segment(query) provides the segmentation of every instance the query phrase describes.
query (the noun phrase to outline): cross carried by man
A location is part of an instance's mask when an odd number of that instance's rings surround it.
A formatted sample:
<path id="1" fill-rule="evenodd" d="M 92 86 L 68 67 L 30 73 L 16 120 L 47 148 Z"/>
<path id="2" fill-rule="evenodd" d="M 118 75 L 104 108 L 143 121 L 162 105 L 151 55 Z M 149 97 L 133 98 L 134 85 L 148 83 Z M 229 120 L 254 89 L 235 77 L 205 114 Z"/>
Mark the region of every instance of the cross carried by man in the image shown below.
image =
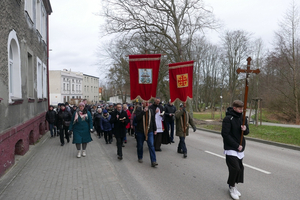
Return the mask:
<path id="1" fill-rule="evenodd" d="M 239 68 L 235 71 L 239 74 L 240 73 L 246 73 L 246 77 L 245 90 L 244 100 L 243 117 L 243 125 L 245 125 L 246 110 L 247 106 L 248 90 L 249 78 L 249 74 L 252 73 L 259 74 L 260 72 L 260 70 L 258 69 L 252 70 L 250 69 L 251 61 L 252 60 L 251 57 L 248 57 L 247 60 L 247 69 L 241 69 Z M 243 139 L 244 131 L 242 129 L 240 144 L 241 146 Z"/>

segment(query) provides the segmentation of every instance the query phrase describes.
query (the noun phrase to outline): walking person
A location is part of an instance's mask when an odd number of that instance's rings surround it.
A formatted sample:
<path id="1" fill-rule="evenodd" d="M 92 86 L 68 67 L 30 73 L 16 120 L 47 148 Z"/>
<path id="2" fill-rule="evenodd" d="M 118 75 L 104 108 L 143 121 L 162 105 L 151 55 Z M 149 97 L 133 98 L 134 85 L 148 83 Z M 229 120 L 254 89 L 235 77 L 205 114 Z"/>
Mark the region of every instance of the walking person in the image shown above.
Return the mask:
<path id="1" fill-rule="evenodd" d="M 121 160 L 123 159 L 122 149 L 123 143 L 124 138 L 126 134 L 126 125 L 128 124 L 129 120 L 127 114 L 128 113 L 121 109 L 123 108 L 119 102 L 116 106 L 116 110 L 112 112 L 112 116 L 110 121 L 114 124 L 114 134 L 116 138 L 117 142 L 117 151 L 118 159 Z"/>
<path id="2" fill-rule="evenodd" d="M 97 108 L 97 110 L 95 114 L 94 115 L 93 123 L 96 131 L 97 132 L 97 136 L 100 138 L 101 138 L 101 134 L 102 130 L 100 125 L 100 121 L 102 117 L 102 110 L 101 108 Z"/>
<path id="3" fill-rule="evenodd" d="M 110 121 L 111 117 L 111 116 L 108 112 L 107 110 L 103 110 L 103 115 L 100 120 L 100 123 L 101 129 L 104 133 L 104 137 L 106 144 L 111 144 L 112 134 L 112 125 Z"/>
<path id="4" fill-rule="evenodd" d="M 127 104 L 123 104 L 123 109 L 127 114 L 129 121 L 128 119 L 128 124 L 126 126 L 126 133 L 127 131 L 130 136 L 130 130 L 131 126 L 130 123 L 131 117 L 131 113 L 128 108 Z M 127 138 L 125 133 L 124 141 L 125 145 L 127 142 Z"/>
<path id="5" fill-rule="evenodd" d="M 158 98 L 156 98 L 154 104 L 153 103 L 150 107 L 149 105 L 149 109 L 152 109 L 155 114 L 155 120 L 157 129 L 157 133 L 158 134 L 154 135 L 154 143 L 155 151 L 162 151 L 161 148 L 162 139 L 162 135 L 164 131 L 164 126 L 163 122 L 164 110 L 163 106 L 160 103 L 160 99 Z"/>
<path id="6" fill-rule="evenodd" d="M 175 112 L 176 124 L 176 136 L 180 137 L 179 138 L 179 142 L 177 150 L 178 153 L 182 153 L 184 158 L 188 157 L 187 156 L 187 150 L 185 142 L 185 138 L 189 135 L 189 123 L 193 128 L 194 133 L 196 131 L 196 127 L 191 116 L 185 108 L 186 108 L 186 103 L 182 103 L 181 105 L 180 103 L 180 110 L 178 110 Z"/>
<path id="7" fill-rule="evenodd" d="M 57 116 L 57 127 L 59 130 L 60 134 L 60 138 L 61 146 L 64 146 L 65 142 L 64 143 L 64 138 L 66 138 L 66 139 L 69 144 L 69 140 L 70 141 L 68 132 L 72 117 L 72 116 L 71 112 L 67 111 L 65 106 L 66 105 L 62 103 L 60 106 L 60 109 Z"/>
<path id="8" fill-rule="evenodd" d="M 56 112 L 53 109 L 55 108 L 51 105 L 50 104 L 49 109 L 46 114 L 46 119 L 49 124 L 49 128 L 51 137 L 55 137 L 57 133 L 56 134 L 56 129 L 55 125 L 56 127 L 57 116 Z"/>
<path id="9" fill-rule="evenodd" d="M 73 142 L 71 143 L 75 144 L 78 151 L 77 155 L 77 159 L 81 157 L 81 154 L 84 158 L 86 155 L 87 142 L 88 143 L 92 141 L 91 135 L 91 132 L 93 132 L 93 125 L 91 113 L 86 109 L 85 105 L 82 101 L 80 104 L 79 102 L 79 111 L 75 112 L 72 118 L 71 123 L 69 129 L 69 134 L 73 134 Z M 82 147 L 82 152 L 81 149 L 81 145 Z"/>
<path id="10" fill-rule="evenodd" d="M 172 143 L 174 143 L 174 126 L 175 116 L 176 108 L 171 101 L 170 99 L 169 102 L 165 107 L 165 122 L 168 129 L 169 130 L 171 130 L 170 135 L 171 144 Z"/>
<path id="11" fill-rule="evenodd" d="M 232 107 L 227 108 L 226 116 L 223 120 L 222 125 L 222 129 L 221 133 L 223 138 L 224 149 L 224 153 L 226 156 L 226 163 L 228 168 L 229 174 L 227 182 L 229 186 L 229 191 L 231 198 L 235 199 L 239 199 L 241 195 L 236 186 L 239 183 L 243 183 L 244 179 L 244 168 L 243 163 L 244 153 L 246 142 L 244 136 L 242 139 L 242 144 L 240 144 L 241 138 L 241 133 L 243 129 L 245 135 L 249 134 L 249 129 L 248 124 L 246 119 L 245 125 L 241 124 L 243 123 L 242 115 L 244 104 L 241 100 L 235 100 L 232 105 Z"/>
<path id="12" fill-rule="evenodd" d="M 143 147 L 144 141 L 147 141 L 150 157 L 152 167 L 155 167 L 159 164 L 157 164 L 155 151 L 154 144 L 154 136 L 157 132 L 156 131 L 155 114 L 153 110 L 149 109 L 148 104 L 148 102 L 143 102 L 143 106 L 141 108 L 140 106 L 136 108 L 135 115 L 137 123 L 135 133 L 136 133 L 137 145 L 137 150 L 138 162 L 141 163 L 143 162 Z"/>

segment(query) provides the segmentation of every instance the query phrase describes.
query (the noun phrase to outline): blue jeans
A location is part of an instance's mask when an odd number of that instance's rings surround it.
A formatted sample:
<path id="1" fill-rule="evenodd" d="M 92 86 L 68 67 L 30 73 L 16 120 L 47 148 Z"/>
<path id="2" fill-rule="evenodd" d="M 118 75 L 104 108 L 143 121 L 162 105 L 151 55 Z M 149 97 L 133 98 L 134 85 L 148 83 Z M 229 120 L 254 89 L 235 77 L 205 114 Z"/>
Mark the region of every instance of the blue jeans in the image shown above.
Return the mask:
<path id="1" fill-rule="evenodd" d="M 151 162 L 156 162 L 156 156 L 154 146 L 154 134 L 153 132 L 149 132 L 148 134 L 148 138 L 147 143 L 149 151 L 150 157 Z M 137 146 L 137 151 L 138 159 L 142 159 L 143 157 L 143 145 L 145 140 L 145 136 L 144 133 L 136 132 Z"/>
<path id="2" fill-rule="evenodd" d="M 54 135 L 56 135 L 56 129 L 54 125 L 55 124 L 50 124 L 49 122 L 49 127 L 51 136 L 53 136 L 53 128 L 54 130 Z"/>
<path id="3" fill-rule="evenodd" d="M 166 124 L 168 128 L 168 130 L 171 130 L 170 137 L 171 137 L 171 141 L 174 141 L 174 120 L 170 121 L 171 122 L 167 121 L 166 120 Z"/>
<path id="4" fill-rule="evenodd" d="M 185 142 L 185 137 L 179 137 L 180 141 L 178 145 L 178 148 L 182 150 L 184 152 L 182 153 L 187 153 L 187 150 Z"/>

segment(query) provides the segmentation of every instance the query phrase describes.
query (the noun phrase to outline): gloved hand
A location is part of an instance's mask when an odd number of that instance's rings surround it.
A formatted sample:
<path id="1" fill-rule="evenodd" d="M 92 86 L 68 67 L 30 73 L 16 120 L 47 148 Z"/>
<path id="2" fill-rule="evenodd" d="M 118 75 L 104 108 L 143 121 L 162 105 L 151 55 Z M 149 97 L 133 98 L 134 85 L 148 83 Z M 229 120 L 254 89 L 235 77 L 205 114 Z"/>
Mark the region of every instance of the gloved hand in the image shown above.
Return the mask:
<path id="1" fill-rule="evenodd" d="M 195 132 L 197 130 L 196 127 L 193 127 L 193 132 Z"/>
<path id="2" fill-rule="evenodd" d="M 68 134 L 71 135 L 72 135 L 73 131 L 72 130 L 68 130 Z"/>

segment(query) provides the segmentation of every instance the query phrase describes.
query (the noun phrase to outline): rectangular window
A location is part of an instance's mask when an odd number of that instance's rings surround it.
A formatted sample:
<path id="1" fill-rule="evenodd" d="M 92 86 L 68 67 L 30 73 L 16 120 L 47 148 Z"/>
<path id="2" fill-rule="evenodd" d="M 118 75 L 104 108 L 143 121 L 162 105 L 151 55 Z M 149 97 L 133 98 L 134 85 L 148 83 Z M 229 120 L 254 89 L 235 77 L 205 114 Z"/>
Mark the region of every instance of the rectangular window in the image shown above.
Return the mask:
<path id="1" fill-rule="evenodd" d="M 72 90 L 74 93 L 74 84 L 72 84 Z"/>
<path id="2" fill-rule="evenodd" d="M 41 20 L 42 22 L 41 18 L 41 14 L 42 16 L 41 11 L 41 0 L 37 0 L 36 9 L 36 28 L 39 32 L 41 35 Z"/>
<path id="3" fill-rule="evenodd" d="M 27 86 L 28 92 L 27 96 L 33 98 L 34 96 L 34 71 L 33 60 L 33 56 L 29 53 L 28 52 L 27 63 L 28 68 L 27 75 Z"/>
<path id="4" fill-rule="evenodd" d="M 43 64 L 43 98 L 48 98 L 47 89 L 47 68 L 45 64 Z"/>
<path id="5" fill-rule="evenodd" d="M 63 91 L 67 90 L 66 89 L 66 85 L 67 84 L 63 83 Z"/>
<path id="6" fill-rule="evenodd" d="M 40 59 L 37 56 L 37 98 L 43 98 L 43 85 L 42 81 L 43 75 L 42 63 Z"/>

